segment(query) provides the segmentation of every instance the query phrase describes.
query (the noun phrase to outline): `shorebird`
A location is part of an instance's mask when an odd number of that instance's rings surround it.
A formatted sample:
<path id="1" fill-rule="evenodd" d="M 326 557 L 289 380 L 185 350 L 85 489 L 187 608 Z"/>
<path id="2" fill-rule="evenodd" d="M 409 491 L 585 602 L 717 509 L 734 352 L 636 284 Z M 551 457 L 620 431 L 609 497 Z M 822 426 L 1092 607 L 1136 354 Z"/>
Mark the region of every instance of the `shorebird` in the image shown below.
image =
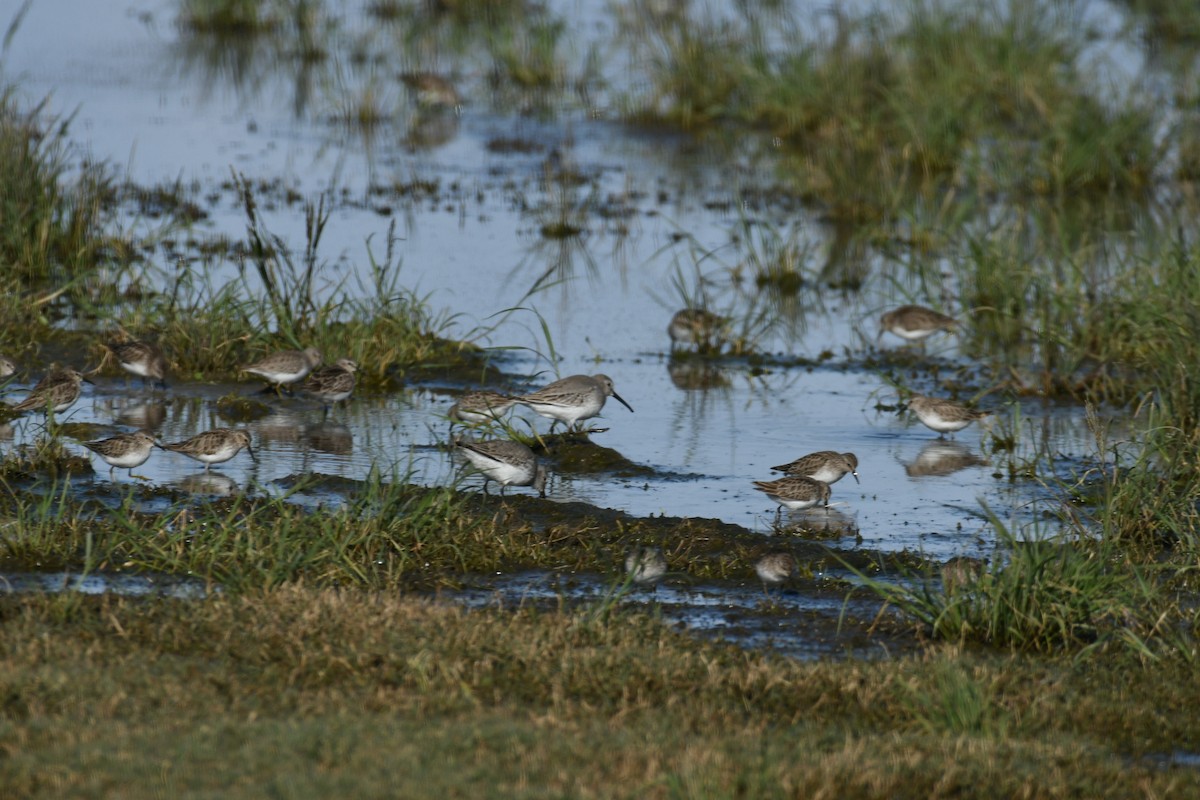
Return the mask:
<path id="1" fill-rule="evenodd" d="M 495 422 L 501 415 L 517 403 L 516 398 L 503 394 L 486 390 L 468 392 L 460 397 L 446 413 L 452 424 L 457 423 L 468 425 L 477 425 Z"/>
<path id="2" fill-rule="evenodd" d="M 484 494 L 487 495 L 487 483 L 494 480 L 501 484 L 501 496 L 508 485 L 530 486 L 538 492 L 540 496 L 545 497 L 546 471 L 529 447 L 519 442 L 510 440 L 495 440 L 473 441 L 460 440 L 455 443 L 467 458 L 484 476 Z"/>
<path id="3" fill-rule="evenodd" d="M 105 462 L 110 465 L 110 478 L 115 468 L 126 468 L 132 478 L 132 470 L 146 462 L 154 448 L 159 446 L 153 436 L 143 431 L 119 434 L 102 440 L 84 442 L 83 446 L 95 453 Z"/>
<path id="4" fill-rule="evenodd" d="M 332 405 L 350 398 L 356 384 L 355 373 L 359 367 L 356 362 L 347 358 L 341 358 L 333 365 L 320 368 L 309 375 L 304 384 L 304 391 L 320 400 L 324 406 L 323 421 L 327 416 Z"/>
<path id="5" fill-rule="evenodd" d="M 239 429 L 218 428 L 201 433 L 186 440 L 162 445 L 163 450 L 178 452 L 205 464 L 205 471 L 209 470 L 212 464 L 228 461 L 244 448 L 254 461 L 258 461 L 251 447 L 251 438 L 249 432 Z"/>
<path id="6" fill-rule="evenodd" d="M 767 587 L 781 584 L 797 575 L 798 569 L 796 559 L 791 553 L 784 551 L 773 551 L 765 554 L 755 562 L 755 571 L 763 584 L 764 593 L 768 594 Z"/>
<path id="7" fill-rule="evenodd" d="M 125 371 L 142 378 L 143 384 L 150 379 L 154 380 L 159 389 L 165 389 L 167 385 L 165 379 L 167 364 L 164 354 L 157 345 L 140 341 L 129 341 L 120 343 L 109 343 L 104 345 Z"/>
<path id="8" fill-rule="evenodd" d="M 908 402 L 908 408 L 913 411 L 922 423 L 939 434 L 939 437 L 964 429 L 973 422 L 990 415 L 989 411 L 973 410 L 952 401 L 919 395 L 915 395 Z"/>
<path id="9" fill-rule="evenodd" d="M 417 106 L 422 109 L 430 110 L 443 109 L 452 110 L 457 113 L 461 108 L 461 98 L 455 86 L 449 79 L 437 74 L 424 72 L 402 74 L 401 80 L 413 93 Z"/>
<path id="10" fill-rule="evenodd" d="M 711 349 L 717 342 L 717 335 L 727 319 L 703 309 L 688 308 L 677 311 L 673 316 L 667 328 L 673 350 L 679 345 L 695 345 L 702 349 Z"/>
<path id="11" fill-rule="evenodd" d="M 552 419 L 551 432 L 557 422 L 565 422 L 569 428 L 582 420 L 589 419 L 600 413 L 608 396 L 612 396 L 633 413 L 632 407 L 615 392 L 611 378 L 601 373 L 593 376 L 573 375 L 554 382 L 535 392 L 515 398 L 516 402 L 524 404 L 540 415 Z"/>
<path id="12" fill-rule="evenodd" d="M 771 467 L 773 471 L 779 471 L 789 475 L 803 476 L 829 484 L 833 484 L 849 473 L 860 483 L 857 471 L 858 460 L 854 453 L 840 453 L 833 451 L 818 451 L 801 457 L 787 464 Z"/>
<path id="13" fill-rule="evenodd" d="M 626 572 L 634 583 L 645 585 L 653 584 L 667 572 L 668 566 L 661 547 L 645 545 L 637 545 L 630 549 L 626 556 L 625 563 Z"/>
<path id="14" fill-rule="evenodd" d="M 880 331 L 877 340 L 886 332 L 891 332 L 907 341 L 919 341 L 941 330 L 953 331 L 958 322 L 953 318 L 931 309 L 915 305 L 905 305 L 882 314 L 880 322 Z"/>
<path id="15" fill-rule="evenodd" d="M 966 556 L 956 556 L 951 558 L 943 564 L 940 570 L 944 592 L 948 594 L 963 591 L 979 581 L 983 575 L 986 568 L 986 562 L 982 559 Z"/>
<path id="16" fill-rule="evenodd" d="M 278 394 L 281 387 L 295 383 L 305 378 L 321 362 L 322 356 L 318 349 L 310 347 L 302 351 L 292 350 L 277 351 L 254 363 L 241 367 L 241 371 L 258 375 L 268 381 Z"/>
<path id="17" fill-rule="evenodd" d="M 78 399 L 81 393 L 81 383 L 87 380 L 77 370 L 69 368 L 55 368 L 46 374 L 30 391 L 25 399 L 11 407 L 11 411 L 20 412 L 39 410 L 48 412 L 48 415 L 64 411 Z"/>
<path id="18" fill-rule="evenodd" d="M 771 481 L 755 481 L 754 486 L 780 505 L 777 515 L 782 513 L 784 506 L 790 510 L 804 510 L 820 504 L 828 507 L 831 490 L 829 484 L 801 476 L 790 476 Z"/>

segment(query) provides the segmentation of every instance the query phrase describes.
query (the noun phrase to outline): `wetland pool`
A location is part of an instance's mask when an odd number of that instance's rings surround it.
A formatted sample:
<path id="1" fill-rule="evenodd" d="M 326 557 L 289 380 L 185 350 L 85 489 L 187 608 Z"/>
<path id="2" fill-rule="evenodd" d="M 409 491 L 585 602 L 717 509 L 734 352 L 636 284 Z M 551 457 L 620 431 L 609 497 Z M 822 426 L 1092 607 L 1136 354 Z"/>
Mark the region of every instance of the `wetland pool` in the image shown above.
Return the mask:
<path id="1" fill-rule="evenodd" d="M 48 97 L 50 110 L 71 116 L 71 134 L 89 158 L 118 164 L 135 185 L 175 185 L 205 212 L 192 228 L 156 238 L 146 274 L 164 291 L 183 268 L 212 283 L 246 279 L 232 260 L 205 260 L 179 242 L 244 238 L 247 227 L 231 172 L 265 187 L 261 213 L 269 229 L 298 250 L 303 246 L 304 213 L 297 198 L 329 197 L 332 213 L 322 245 L 329 285 L 370 287 L 368 253 L 378 254 L 393 223 L 402 284 L 454 318 L 446 333 L 490 347 L 507 380 L 494 388 L 525 392 L 561 375 L 607 373 L 634 413 L 610 401 L 591 440 L 628 460 L 621 469 L 591 473 L 563 469 L 550 457 L 549 499 L 649 515 L 718 519 L 771 538 L 776 509 L 751 483 L 773 477 L 770 468 L 817 449 L 855 452 L 862 484 L 847 476 L 833 487 L 834 509 L 783 520 L 844 531 L 837 545 L 884 553 L 917 552 L 933 560 L 993 554 L 984 507 L 1015 530 L 1045 533 L 1060 499 L 1053 482 L 1093 466 L 1097 444 L 1081 407 L 1028 402 L 1018 409 L 972 382 L 972 366 L 951 336 L 934 337 L 923 350 L 875 338 L 881 311 L 906 302 L 953 305 L 953 286 L 902 272 L 864 247 L 847 246 L 837 230 L 812 211 L 745 200 L 774 179 L 753 147 L 715 154 L 683 137 L 644 132 L 616 123 L 619 90 L 588 97 L 555 96 L 537 111 L 491 99 L 477 64 L 460 69 L 466 102 L 433 142 L 413 139 L 416 116 L 401 103 L 395 121 L 368 134 L 329 121 L 330 104 L 355 86 L 317 83 L 305 93 L 295 63 L 256 54 L 245 63 L 175 26 L 173 3 L 78 0 L 31 6 L 6 55 L 5 68 L 29 98 Z M 98 376 L 62 421 L 87 424 L 94 437 L 145 426 L 164 441 L 177 441 L 217 425 L 249 428 L 261 458 L 255 464 L 243 455 L 207 473 L 182 455 L 158 452 L 136 472 L 150 483 L 216 496 L 245 490 L 277 492 L 288 477 L 308 473 L 362 480 L 376 467 L 430 486 L 460 479 L 461 465 L 448 451 L 446 410 L 468 382 L 424 380 L 385 394 L 362 390 L 325 420 L 320 405 L 302 398 L 262 396 L 257 383 L 200 384 L 174 378 L 167 393 L 145 389 L 110 372 Z M 685 302 L 683 285 L 721 308 L 760 304 L 775 322 L 755 341 L 764 359 L 671 357 L 666 323 Z M 896 410 L 896 384 L 937 393 L 941 377 L 970 388 L 997 417 L 946 441 Z M 804 277 L 798 292 L 773 297 L 738 280 L 738 268 L 782 240 L 793 247 Z M 699 629 L 721 625 L 703 591 L 667 587 L 654 600 L 676 609 L 663 615 Z M 587 41 L 613 35 L 615 16 L 591 4 L 551 3 Z M 512 576 L 463 594 L 466 602 L 481 603 L 492 590 L 519 598 L 545 591 L 541 577 Z M 245 420 L 224 415 L 218 400 L 232 394 L 263 401 L 267 411 Z M 6 425 L 0 448 L 17 449 L 40 435 L 35 417 Z M 1042 476 L 1012 479 L 1009 462 L 1044 453 L 1054 468 Z M 41 364 L 25 364 L 4 397 L 10 402 L 40 377 Z M 130 212 L 126 229 L 156 237 L 154 216 Z M 563 219 L 580 228 L 564 240 L 546 235 L 547 225 Z M 591 598 L 598 585 L 582 577 L 563 592 Z M 758 601 L 762 587 L 747 584 L 732 609 Z M 545 431 L 547 421 L 522 412 L 516 427 Z M 345 11 L 353 30 L 367 28 L 361 6 Z M 820 601 L 818 610 L 837 617 L 839 603 Z M 95 367 L 94 354 L 79 354 L 73 365 Z M 331 496 L 298 494 L 298 502 L 326 502 Z M 94 481 L 108 481 L 107 467 L 97 460 Z M 997 425 L 1013 442 L 998 448 Z"/>

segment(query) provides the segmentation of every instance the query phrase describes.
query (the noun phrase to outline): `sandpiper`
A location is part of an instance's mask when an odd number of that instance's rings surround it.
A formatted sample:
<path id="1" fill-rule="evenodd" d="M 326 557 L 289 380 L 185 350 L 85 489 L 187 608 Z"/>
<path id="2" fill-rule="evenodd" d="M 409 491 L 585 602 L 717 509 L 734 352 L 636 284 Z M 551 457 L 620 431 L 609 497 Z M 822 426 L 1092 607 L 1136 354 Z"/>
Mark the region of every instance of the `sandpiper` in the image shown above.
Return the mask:
<path id="1" fill-rule="evenodd" d="M 828 506 L 831 490 L 829 484 L 802 476 L 789 476 L 771 481 L 755 481 L 754 486 L 780 505 L 778 513 L 785 507 L 791 510 L 803 510 L 822 504 Z"/>
<path id="2" fill-rule="evenodd" d="M 544 498 L 547 475 L 544 466 L 540 464 L 532 450 L 522 443 L 510 440 L 494 440 L 474 441 L 460 440 L 455 443 L 471 463 L 484 474 L 484 493 L 487 494 L 488 481 L 495 480 L 501 484 L 501 496 L 508 485 L 531 486 Z"/>
<path id="3" fill-rule="evenodd" d="M 703 309 L 687 308 L 676 312 L 669 323 L 668 330 L 673 350 L 679 345 L 698 345 L 701 349 L 710 348 L 717 344 L 716 340 L 721 327 L 726 322 L 725 318 Z"/>
<path id="4" fill-rule="evenodd" d="M 778 585 L 798 575 L 797 561 L 791 553 L 784 551 L 773 551 L 765 554 L 755 562 L 755 572 L 763 583 L 765 592 L 768 585 Z"/>
<path id="5" fill-rule="evenodd" d="M 423 72 L 402 74 L 401 80 L 413 93 L 418 107 L 426 109 L 445 109 L 457 111 L 461 108 L 461 98 L 455 86 L 448 78 L 432 73 Z"/>
<path id="6" fill-rule="evenodd" d="M 184 441 L 164 444 L 163 449 L 178 452 L 205 464 L 205 471 L 209 470 L 212 464 L 228 461 L 244 448 L 254 461 L 258 461 L 251 447 L 251 438 L 249 432 L 239 429 L 217 428 L 199 434 Z"/>
<path id="7" fill-rule="evenodd" d="M 492 391 L 482 390 L 469 392 L 461 396 L 451 407 L 447 413 L 452 425 L 456 422 L 468 425 L 488 424 L 494 422 L 518 401 L 513 397 Z"/>
<path id="8" fill-rule="evenodd" d="M 327 418 L 330 407 L 349 398 L 355 388 L 356 380 L 355 376 L 358 366 L 356 362 L 347 358 L 341 358 L 333 365 L 320 368 L 309 375 L 304 384 L 304 391 L 320 400 L 324 404 L 325 416 Z"/>
<path id="9" fill-rule="evenodd" d="M 295 383 L 303 379 L 321 362 L 322 356 L 318 349 L 310 347 L 302 351 L 294 350 L 277 351 L 254 363 L 241 367 L 241 371 L 258 375 L 267 380 L 277 392 L 283 386 Z"/>
<path id="10" fill-rule="evenodd" d="M 786 464 L 772 467 L 773 471 L 780 471 L 790 475 L 804 476 L 828 484 L 833 484 L 849 473 L 860 483 L 857 471 L 857 457 L 852 453 L 838 453 L 834 451 L 818 451 L 806 455 Z"/>
<path id="11" fill-rule="evenodd" d="M 81 382 L 88 380 L 76 370 L 69 368 L 55 368 L 45 375 L 30 391 L 26 398 L 12 407 L 11 411 L 20 412 L 39 410 L 55 413 L 65 411 L 79 398 L 81 391 Z"/>
<path id="12" fill-rule="evenodd" d="M 654 583 L 667 572 L 668 566 L 661 547 L 645 545 L 636 545 L 626 554 L 625 565 L 626 572 L 634 583 L 646 585 Z"/>
<path id="13" fill-rule="evenodd" d="M 919 395 L 915 395 L 908 402 L 908 408 L 914 412 L 922 423 L 942 436 L 947 433 L 952 433 L 963 429 L 973 422 L 990 415 L 991 412 L 970 409 L 952 401 Z"/>
<path id="14" fill-rule="evenodd" d="M 955 319 L 932 309 L 915 305 L 905 305 L 881 315 L 879 339 L 886 332 L 891 332 L 907 341 L 915 341 L 923 339 L 941 330 L 952 331 L 958 323 Z"/>
<path id="15" fill-rule="evenodd" d="M 611 379 L 602 373 L 593 376 L 575 375 L 558 380 L 535 392 L 515 398 L 516 402 L 523 403 L 540 415 L 552 419 L 551 432 L 557 422 L 565 422 L 569 428 L 582 420 L 591 418 L 600 413 L 608 396 L 612 396 L 633 413 L 632 407 L 616 393 Z"/>
<path id="16" fill-rule="evenodd" d="M 16 371 L 16 365 L 11 360 L 4 356 L 0 356 L 0 379 L 11 377 Z"/>
<path id="17" fill-rule="evenodd" d="M 83 446 L 95 453 L 105 462 L 110 465 L 110 476 L 116 467 L 127 469 L 132 477 L 132 469 L 140 466 L 147 461 L 153 448 L 159 446 L 153 436 L 143 431 L 119 434 L 102 440 L 84 442 Z"/>
<path id="18" fill-rule="evenodd" d="M 966 556 L 955 556 L 944 563 L 941 568 L 941 575 L 944 593 L 950 594 L 961 591 L 978 582 L 983 576 L 987 563 L 982 559 Z"/>
<path id="19" fill-rule="evenodd" d="M 118 343 L 110 343 L 105 345 L 125 371 L 142 378 L 144 383 L 149 379 L 153 379 L 161 390 L 166 388 L 165 376 L 167 367 L 165 356 L 159 347 L 150 343 L 139 341 L 129 341 Z"/>

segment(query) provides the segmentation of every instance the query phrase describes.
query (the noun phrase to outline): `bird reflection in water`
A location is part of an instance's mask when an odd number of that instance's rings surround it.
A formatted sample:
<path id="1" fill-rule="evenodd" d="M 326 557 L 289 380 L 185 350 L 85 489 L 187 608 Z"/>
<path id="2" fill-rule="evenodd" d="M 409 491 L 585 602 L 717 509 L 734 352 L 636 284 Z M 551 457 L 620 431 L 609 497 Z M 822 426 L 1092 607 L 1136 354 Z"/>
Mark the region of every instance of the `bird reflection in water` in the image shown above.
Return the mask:
<path id="1" fill-rule="evenodd" d="M 353 447 L 353 436 L 349 427 L 343 424 L 329 423 L 307 426 L 304 431 L 304 440 L 311 449 L 332 455 L 345 456 L 351 454 Z"/>
<path id="2" fill-rule="evenodd" d="M 924 445 L 915 459 L 904 466 L 908 477 L 944 476 L 973 466 L 986 465 L 988 460 L 972 453 L 966 445 L 953 440 L 933 440 Z"/>
<path id="3" fill-rule="evenodd" d="M 228 497 L 238 493 L 239 487 L 236 481 L 224 474 L 205 471 L 186 476 L 173 483 L 177 488 L 185 492 L 223 497 Z"/>

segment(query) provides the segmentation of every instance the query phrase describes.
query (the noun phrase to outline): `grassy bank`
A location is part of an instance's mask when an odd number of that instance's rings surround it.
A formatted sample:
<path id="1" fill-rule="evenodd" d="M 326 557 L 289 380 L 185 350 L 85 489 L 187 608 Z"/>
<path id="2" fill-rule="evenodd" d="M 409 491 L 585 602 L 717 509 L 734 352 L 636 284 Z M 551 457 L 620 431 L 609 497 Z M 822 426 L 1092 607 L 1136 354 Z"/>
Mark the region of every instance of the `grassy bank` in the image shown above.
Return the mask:
<path id="1" fill-rule="evenodd" d="M 6 597 L 0 600 L 2 698 L 0 781 L 21 797 L 220 793 L 226 797 L 391 796 L 682 796 L 1013 797 L 1174 795 L 1197 790 L 1197 773 L 1168 767 L 1166 756 L 1197 737 L 1195 668 L 1172 661 L 1144 664 L 1121 658 L 1075 666 L 941 648 L 918 657 L 871 663 L 801 663 L 693 641 L 644 616 L 620 614 L 602 623 L 584 615 L 465 611 L 401 597 L 289 586 L 270 592 L 187 603 L 74 597 Z"/>
<path id="2" fill-rule="evenodd" d="M 403 473 L 359 482 L 337 479 L 302 478 L 289 485 L 289 493 L 272 498 L 241 494 L 227 499 L 200 500 L 184 492 L 131 487 L 94 498 L 68 481 L 29 484 L 40 476 L 88 468 L 87 463 L 50 444 L 40 463 L 9 457 L 0 490 L 0 512 L 21 534 L 0 539 L 0 569 L 92 571 L 128 570 L 194 577 L 233 592 L 260 591 L 291 583 L 376 590 L 457 586 L 466 576 L 549 568 L 605 575 L 616 585 L 624 579 L 624 555 L 635 545 L 661 546 L 675 577 L 702 580 L 754 580 L 754 561 L 768 549 L 788 548 L 798 560 L 801 574 L 809 577 L 828 568 L 833 560 L 827 547 L 801 538 L 765 543 L 759 534 L 715 520 L 631 517 L 621 512 L 585 506 L 568 506 L 527 496 L 483 497 L 451 488 L 425 488 L 407 484 Z M 290 492 L 332 491 L 342 501 L 329 509 L 294 503 Z M 872 557 L 846 552 L 839 557 L 871 571 Z M 840 596 L 843 586 L 825 589 Z M 903 557 L 894 563 L 917 563 Z"/>
<path id="3" fill-rule="evenodd" d="M 305 205 L 307 239 L 299 248 L 270 232 L 261 218 L 253 188 L 245 180 L 238 185 L 247 217 L 246 239 L 227 249 L 228 263 L 182 262 L 167 275 L 144 258 L 117 221 L 137 188 L 121 187 L 105 165 L 82 166 L 68 141 L 69 122 L 21 107 L 11 87 L 0 94 L 0 197 L 4 198 L 0 224 L 0 307 L 9 323 L 0 334 L 0 350 L 35 375 L 46 366 L 32 361 L 37 351 L 90 370 L 105 357 L 101 342 L 129 336 L 157 343 L 165 352 L 173 377 L 190 381 L 236 378 L 240 367 L 278 349 L 317 347 L 329 363 L 344 356 L 358 361 L 362 383 L 394 387 L 416 369 L 478 373 L 485 361 L 482 351 L 467 342 L 449 337 L 455 317 L 433 309 L 429 301 L 405 288 L 392 230 L 378 252 L 364 243 L 364 257 L 370 264 L 370 285 L 353 285 L 332 276 L 332 267 L 320 253 L 320 243 L 330 212 L 321 197 Z M 186 228 L 186 204 L 175 196 L 157 237 Z M 213 278 L 214 265 L 241 276 L 234 280 Z"/>

